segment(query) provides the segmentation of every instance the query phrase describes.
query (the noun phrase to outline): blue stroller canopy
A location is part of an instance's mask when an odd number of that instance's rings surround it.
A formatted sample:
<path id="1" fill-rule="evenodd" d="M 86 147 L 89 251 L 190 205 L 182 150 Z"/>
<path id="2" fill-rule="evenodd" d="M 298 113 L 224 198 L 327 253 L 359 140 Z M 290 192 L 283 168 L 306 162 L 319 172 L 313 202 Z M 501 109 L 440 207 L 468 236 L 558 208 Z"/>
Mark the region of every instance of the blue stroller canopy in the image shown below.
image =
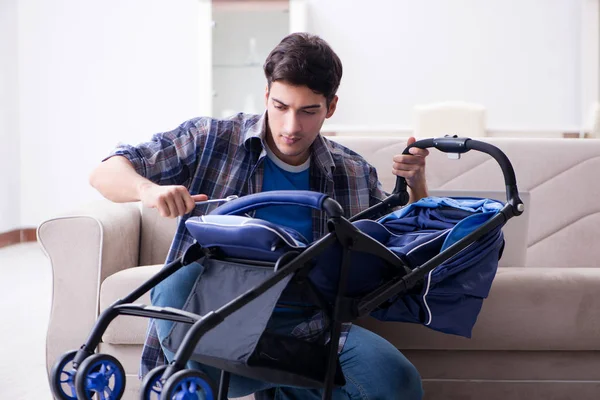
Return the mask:
<path id="1" fill-rule="evenodd" d="M 437 267 L 429 273 L 419 293 L 404 295 L 393 301 L 390 307 L 375 311 L 371 315 L 382 320 L 421 323 L 435 330 L 470 337 L 483 301 L 488 295 L 493 281 L 504 244 L 501 227 L 497 227 L 472 244 L 455 256 Z M 497 201 L 485 199 L 426 198 L 396 213 L 390 214 L 379 222 L 391 232 L 386 245 L 405 260 L 411 269 L 416 268 L 434 255 L 446 249 L 481 226 L 502 209 L 503 204 Z"/>
<path id="2" fill-rule="evenodd" d="M 493 280 L 504 243 L 500 226 L 492 230 L 460 252 L 428 273 L 423 283 L 407 293 L 388 300 L 387 304 L 373 311 L 371 315 L 379 320 L 419 323 L 438 331 L 470 337 L 483 301 L 487 297 Z M 383 244 L 401 258 L 412 271 L 484 224 L 502 209 L 503 203 L 491 199 L 429 197 L 418 201 L 377 221 L 361 220 L 352 223 L 360 230 Z M 384 261 L 370 254 L 356 253 L 351 257 L 350 271 L 346 288 L 346 296 L 359 297 L 385 283 L 388 278 Z M 334 297 L 341 258 L 339 244 L 336 249 L 325 252 L 309 276 L 316 287 L 330 299 Z"/>

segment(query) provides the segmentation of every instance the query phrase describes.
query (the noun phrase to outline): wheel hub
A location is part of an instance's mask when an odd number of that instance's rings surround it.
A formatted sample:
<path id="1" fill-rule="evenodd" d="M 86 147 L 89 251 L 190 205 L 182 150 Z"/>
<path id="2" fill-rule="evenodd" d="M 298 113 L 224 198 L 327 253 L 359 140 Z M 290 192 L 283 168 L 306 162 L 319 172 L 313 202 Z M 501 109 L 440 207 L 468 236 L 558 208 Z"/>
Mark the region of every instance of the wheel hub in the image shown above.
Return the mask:
<path id="1" fill-rule="evenodd" d="M 175 399 L 180 400 L 195 400 L 204 399 L 204 395 L 200 397 L 198 396 L 200 392 L 196 391 L 192 392 L 185 390 L 184 392 L 180 392 Z"/>
<path id="2" fill-rule="evenodd" d="M 108 386 L 109 382 L 109 380 L 105 373 L 97 372 L 89 375 L 88 382 L 89 382 L 89 386 L 92 390 L 100 392 L 103 392 L 106 387 Z"/>

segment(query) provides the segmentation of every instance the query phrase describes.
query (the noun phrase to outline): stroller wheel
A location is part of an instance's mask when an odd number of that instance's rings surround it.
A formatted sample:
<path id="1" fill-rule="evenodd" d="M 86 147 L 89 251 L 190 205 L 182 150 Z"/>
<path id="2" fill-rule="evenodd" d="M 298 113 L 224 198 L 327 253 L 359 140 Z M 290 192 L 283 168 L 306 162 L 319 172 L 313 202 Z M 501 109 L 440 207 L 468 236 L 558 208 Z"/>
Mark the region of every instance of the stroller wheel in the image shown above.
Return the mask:
<path id="1" fill-rule="evenodd" d="M 119 361 L 112 356 L 104 354 L 94 354 L 84 360 L 78 368 L 75 380 L 75 387 L 78 399 L 92 400 L 96 394 L 99 400 L 119 400 L 124 393 L 125 385 L 125 373 L 123 368 Z"/>
<path id="2" fill-rule="evenodd" d="M 61 356 L 52 368 L 50 375 L 50 386 L 54 398 L 61 400 L 76 400 L 77 398 L 75 386 L 75 375 L 77 371 L 73 366 L 72 362 L 77 352 L 78 351 L 70 351 Z"/>
<path id="3" fill-rule="evenodd" d="M 214 382 L 207 375 L 200 371 L 196 370 L 182 370 L 171 376 L 164 384 L 162 399 L 193 400 L 201 399 L 208 400 L 215 400 L 217 391 Z M 203 394 L 203 397 L 198 396 Z"/>
<path id="4" fill-rule="evenodd" d="M 145 376 L 142 385 L 142 389 L 140 392 L 141 396 L 140 397 L 141 400 L 160 400 L 163 387 L 163 382 L 160 380 L 163 374 L 167 367 L 165 364 L 164 366 L 160 366 L 153 369 Z"/>

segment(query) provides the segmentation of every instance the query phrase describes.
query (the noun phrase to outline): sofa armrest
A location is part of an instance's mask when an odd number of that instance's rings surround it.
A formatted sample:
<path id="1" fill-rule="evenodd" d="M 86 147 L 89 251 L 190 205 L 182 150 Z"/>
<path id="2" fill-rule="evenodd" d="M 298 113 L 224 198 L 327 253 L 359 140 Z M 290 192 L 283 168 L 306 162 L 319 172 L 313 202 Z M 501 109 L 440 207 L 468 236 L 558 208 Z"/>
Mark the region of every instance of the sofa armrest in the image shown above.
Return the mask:
<path id="1" fill-rule="evenodd" d="M 41 223 L 38 229 L 38 240 L 50 261 L 53 275 L 52 305 L 46 340 L 46 363 L 49 370 L 60 355 L 66 351 L 79 348 L 85 341 L 98 315 L 99 288 L 104 279 L 120 270 L 138 265 L 140 229 L 140 213 L 138 203 L 117 204 L 102 200 L 88 205 L 67 215 L 47 220 Z"/>

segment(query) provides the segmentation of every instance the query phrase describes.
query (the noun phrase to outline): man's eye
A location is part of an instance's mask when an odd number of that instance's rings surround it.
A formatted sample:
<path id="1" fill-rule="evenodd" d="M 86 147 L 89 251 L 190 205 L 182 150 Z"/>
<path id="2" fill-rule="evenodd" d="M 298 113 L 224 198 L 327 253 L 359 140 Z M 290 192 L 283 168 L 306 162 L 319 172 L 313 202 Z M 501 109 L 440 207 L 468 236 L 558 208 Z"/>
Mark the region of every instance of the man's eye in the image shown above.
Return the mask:
<path id="1" fill-rule="evenodd" d="M 279 110 L 283 110 L 284 108 L 284 106 L 278 105 L 274 105 L 275 108 Z"/>
<path id="2" fill-rule="evenodd" d="M 310 115 L 315 115 L 316 113 L 317 112 L 307 111 L 309 110 L 304 110 L 304 113 Z"/>

